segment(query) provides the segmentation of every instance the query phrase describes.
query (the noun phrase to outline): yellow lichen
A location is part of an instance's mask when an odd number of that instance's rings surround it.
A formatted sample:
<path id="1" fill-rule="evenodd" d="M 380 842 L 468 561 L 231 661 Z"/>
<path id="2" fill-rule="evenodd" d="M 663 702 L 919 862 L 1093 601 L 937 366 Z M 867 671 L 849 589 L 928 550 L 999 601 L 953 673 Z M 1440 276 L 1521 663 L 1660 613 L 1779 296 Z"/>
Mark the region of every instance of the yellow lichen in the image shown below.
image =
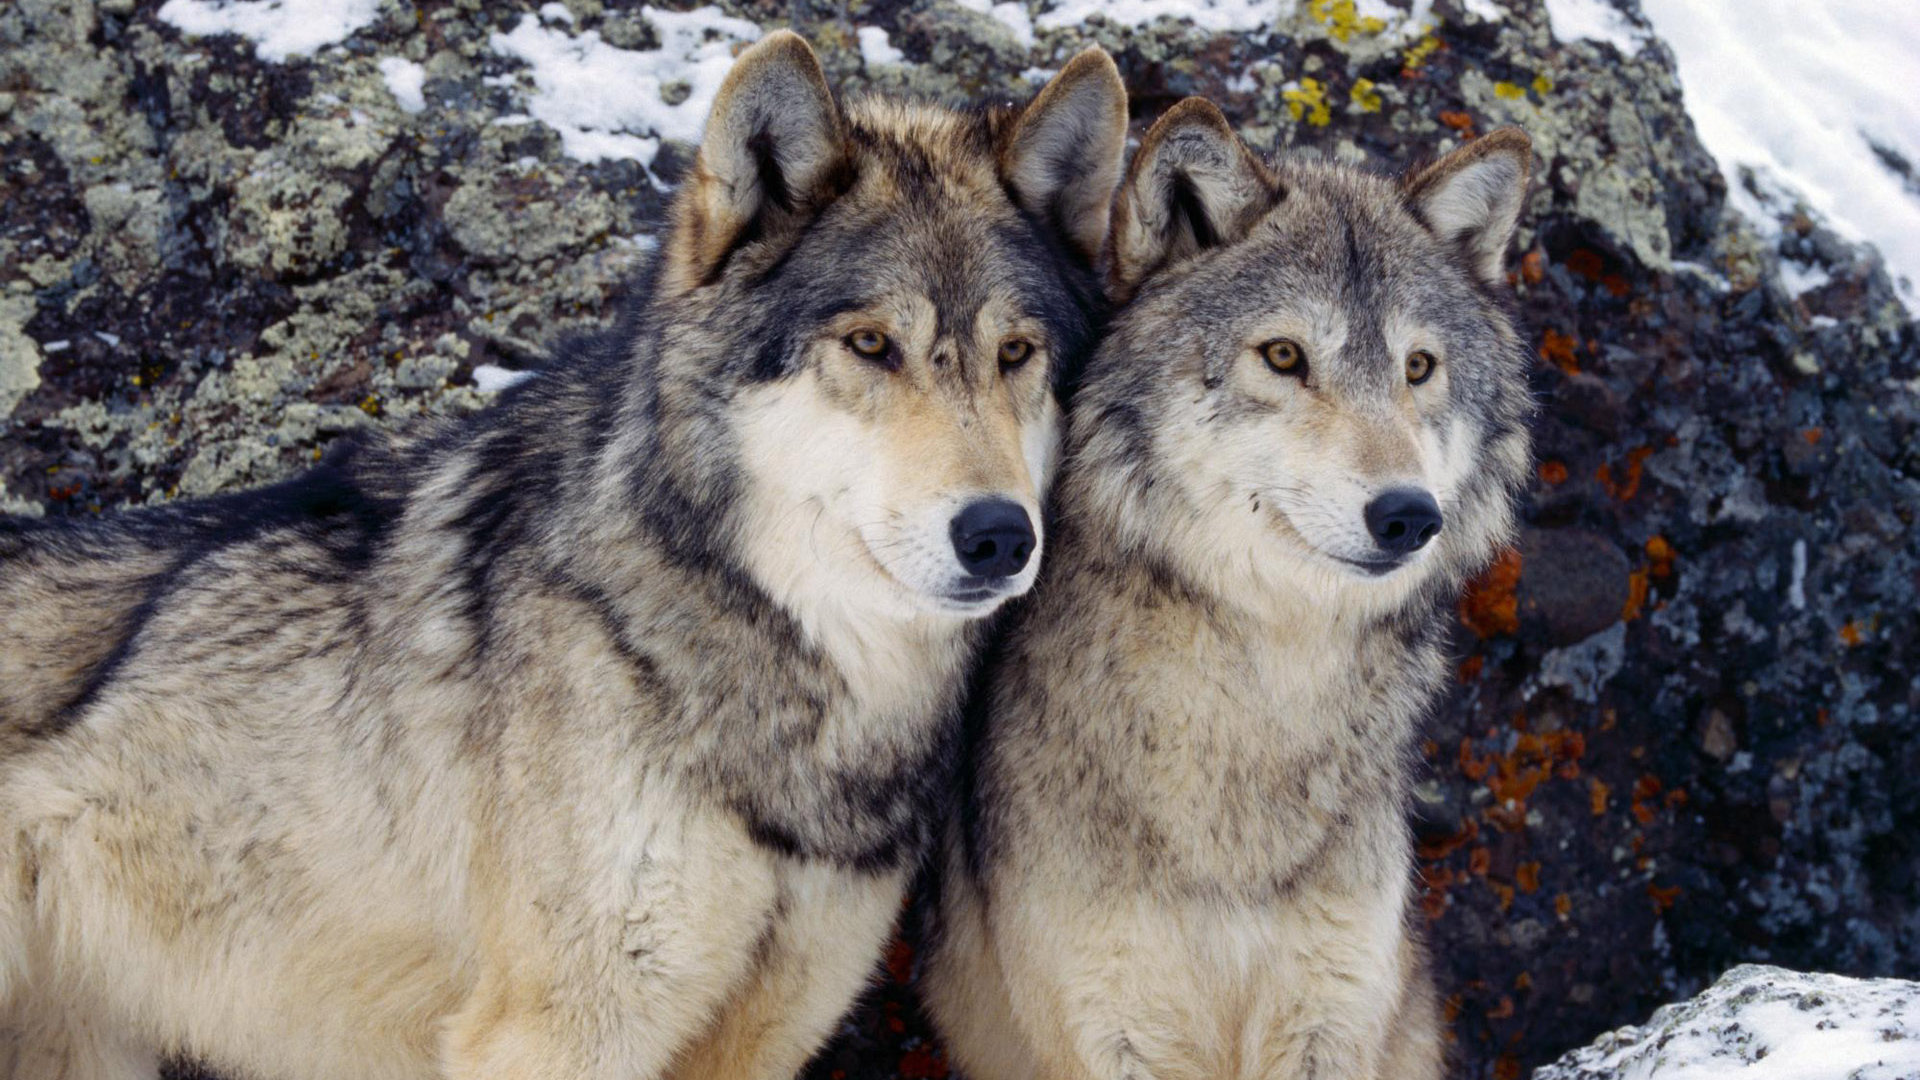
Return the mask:
<path id="1" fill-rule="evenodd" d="M 1544 96 L 1553 90 L 1555 85 L 1547 76 L 1539 75 L 1532 81 L 1531 86 L 1535 93 Z"/>
<path id="2" fill-rule="evenodd" d="M 1524 99 L 1526 95 L 1525 89 L 1514 83 L 1503 81 L 1494 83 L 1494 92 L 1496 97 L 1506 100 L 1517 100 Z"/>
<path id="3" fill-rule="evenodd" d="M 1377 112 L 1382 108 L 1383 102 L 1382 96 L 1376 89 L 1376 84 L 1370 79 L 1360 78 L 1355 81 L 1350 91 L 1350 99 L 1353 105 L 1361 111 L 1369 113 Z"/>
<path id="4" fill-rule="evenodd" d="M 1355 34 L 1373 35 L 1381 33 L 1386 27 L 1386 22 L 1376 17 L 1358 15 L 1355 0 L 1310 0 L 1309 11 L 1311 16 L 1326 27 L 1330 36 L 1341 42 L 1349 41 Z"/>
<path id="5" fill-rule="evenodd" d="M 1403 54 L 1402 64 L 1404 69 L 1413 70 L 1422 66 L 1431 55 L 1440 49 L 1442 44 L 1441 40 L 1430 31 Z"/>
<path id="6" fill-rule="evenodd" d="M 1326 100 L 1325 87 L 1317 79 L 1306 77 L 1301 79 L 1298 88 L 1284 89 L 1282 95 L 1286 102 L 1291 117 L 1296 123 L 1304 119 L 1310 125 L 1324 127 L 1331 122 L 1331 112 Z"/>

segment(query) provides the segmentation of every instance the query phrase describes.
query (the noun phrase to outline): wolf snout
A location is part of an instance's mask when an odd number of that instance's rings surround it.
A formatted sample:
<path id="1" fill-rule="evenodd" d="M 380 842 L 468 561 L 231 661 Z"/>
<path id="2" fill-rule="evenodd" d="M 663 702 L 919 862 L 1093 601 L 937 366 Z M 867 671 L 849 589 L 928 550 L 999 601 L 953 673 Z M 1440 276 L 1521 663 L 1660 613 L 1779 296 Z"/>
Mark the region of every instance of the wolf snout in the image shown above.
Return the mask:
<path id="1" fill-rule="evenodd" d="M 1024 507 L 1008 499 L 986 499 L 967 504 L 951 522 L 950 535 L 955 554 L 968 575 L 979 578 L 1010 578 L 1024 569 L 1034 550 L 1036 539 L 1032 522 Z"/>
<path id="2" fill-rule="evenodd" d="M 1376 544 L 1382 551 L 1395 556 L 1407 555 L 1422 548 L 1442 530 L 1443 519 L 1439 506 L 1430 493 L 1417 489 L 1392 489 L 1373 499 L 1364 509 L 1366 525 Z"/>

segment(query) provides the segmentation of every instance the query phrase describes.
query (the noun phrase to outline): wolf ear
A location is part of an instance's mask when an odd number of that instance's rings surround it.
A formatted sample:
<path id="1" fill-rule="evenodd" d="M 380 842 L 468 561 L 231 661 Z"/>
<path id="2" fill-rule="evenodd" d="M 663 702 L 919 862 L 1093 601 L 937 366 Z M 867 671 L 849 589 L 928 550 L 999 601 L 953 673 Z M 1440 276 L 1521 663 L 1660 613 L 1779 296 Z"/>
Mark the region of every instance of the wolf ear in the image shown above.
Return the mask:
<path id="1" fill-rule="evenodd" d="M 1105 243 L 1111 201 L 1123 166 L 1128 118 L 1126 91 L 1112 58 L 1096 45 L 1076 54 L 1016 119 L 1001 144 L 1000 170 L 1022 208 L 1042 219 L 1063 236 L 1090 266 L 1096 262 Z"/>
<path id="2" fill-rule="evenodd" d="M 1191 97 L 1178 103 L 1161 116 L 1145 136 L 1113 211 L 1113 258 L 1109 270 L 1109 286 L 1115 300 L 1124 302 L 1153 271 L 1206 249 L 1239 241 L 1284 194 L 1278 179 L 1234 133 L 1219 109 L 1205 98 Z"/>
<path id="3" fill-rule="evenodd" d="M 1441 240 L 1460 245 L 1474 273 L 1489 285 L 1503 282 L 1505 258 L 1527 191 L 1532 159 L 1530 138 L 1522 131 L 1511 127 L 1492 131 L 1406 178 L 1404 190 L 1418 216 Z"/>
<path id="4" fill-rule="evenodd" d="M 713 281 L 739 245 L 758 234 L 766 216 L 811 208 L 829 197 L 849 158 L 842 120 L 817 57 L 803 38 L 787 29 L 773 32 L 740 55 L 718 90 L 699 151 L 675 210 L 675 228 L 665 260 L 665 288 L 678 293 Z"/>

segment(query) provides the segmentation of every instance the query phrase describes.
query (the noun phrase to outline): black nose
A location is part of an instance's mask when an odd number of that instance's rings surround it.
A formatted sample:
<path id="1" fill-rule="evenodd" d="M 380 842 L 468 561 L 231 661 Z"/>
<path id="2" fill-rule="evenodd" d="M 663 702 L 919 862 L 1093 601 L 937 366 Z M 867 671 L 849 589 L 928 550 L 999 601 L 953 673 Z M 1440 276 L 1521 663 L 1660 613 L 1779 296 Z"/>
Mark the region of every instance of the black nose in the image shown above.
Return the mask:
<path id="1" fill-rule="evenodd" d="M 1394 489 L 1381 494 L 1366 506 L 1364 513 L 1366 523 L 1379 548 L 1395 555 L 1403 555 L 1420 549 L 1442 530 L 1443 518 L 1437 503 L 1429 493 L 1416 489 Z"/>
<path id="2" fill-rule="evenodd" d="M 990 499 L 969 504 L 952 520 L 950 532 L 952 544 L 960 563 L 970 575 L 987 578 L 1007 577 L 1019 573 L 1027 564 L 1035 545 L 1033 526 L 1025 509 L 1015 502 L 1003 499 Z"/>

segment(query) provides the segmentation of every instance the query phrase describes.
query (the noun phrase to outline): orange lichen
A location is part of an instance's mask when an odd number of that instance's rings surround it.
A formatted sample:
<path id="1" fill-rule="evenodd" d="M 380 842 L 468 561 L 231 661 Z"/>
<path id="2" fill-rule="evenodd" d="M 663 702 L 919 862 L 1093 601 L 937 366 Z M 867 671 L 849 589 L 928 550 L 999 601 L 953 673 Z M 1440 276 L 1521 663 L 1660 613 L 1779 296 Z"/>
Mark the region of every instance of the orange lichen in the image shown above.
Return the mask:
<path id="1" fill-rule="evenodd" d="M 1489 882 L 1489 888 L 1493 891 L 1499 902 L 1499 910 L 1504 913 L 1510 911 L 1515 897 L 1515 890 L 1510 886 L 1497 882 Z"/>
<path id="2" fill-rule="evenodd" d="M 1491 850 L 1482 846 L 1473 848 L 1469 856 L 1468 869 L 1474 876 L 1485 876 L 1491 868 Z"/>
<path id="3" fill-rule="evenodd" d="M 1681 887 L 1675 886 L 1662 887 L 1649 883 L 1647 887 L 1647 892 L 1654 905 L 1656 914 L 1663 913 L 1671 908 L 1678 901 L 1683 891 Z"/>
<path id="4" fill-rule="evenodd" d="M 1459 665 L 1457 674 L 1458 682 L 1464 685 L 1472 682 L 1480 676 L 1484 667 L 1484 658 L 1476 655 L 1469 657 Z"/>
<path id="5" fill-rule="evenodd" d="M 1540 882 L 1539 878 L 1541 866 L 1537 860 L 1520 864 L 1516 871 L 1515 882 L 1522 893 L 1531 894 L 1539 890 Z"/>
<path id="6" fill-rule="evenodd" d="M 1524 971 L 1515 977 L 1514 986 L 1515 991 L 1530 991 L 1533 985 L 1533 979 L 1530 973 Z"/>
<path id="7" fill-rule="evenodd" d="M 1821 440 L 1823 436 L 1822 430 L 1816 427 L 1803 430 L 1801 434 L 1803 439 L 1810 445 L 1817 445 Z"/>
<path id="8" fill-rule="evenodd" d="M 1642 568 L 1630 572 L 1628 580 L 1629 589 L 1627 598 L 1623 605 L 1621 616 L 1622 621 L 1631 622 L 1640 617 L 1643 613 L 1649 590 L 1649 570 Z"/>
<path id="9" fill-rule="evenodd" d="M 1568 375 L 1580 374 L 1576 353 L 1580 341 L 1576 337 L 1548 327 L 1544 332 L 1538 351 L 1541 358 L 1547 361 Z"/>
<path id="10" fill-rule="evenodd" d="M 1602 816 L 1607 812 L 1610 798 L 1610 787 L 1597 777 L 1590 780 L 1589 791 L 1590 806 L 1593 816 Z"/>
<path id="11" fill-rule="evenodd" d="M 1649 571 L 1654 578 L 1663 579 L 1671 576 L 1676 555 L 1675 551 L 1669 542 L 1662 536 L 1656 535 L 1646 541 L 1645 551 L 1649 560 Z"/>
<path id="12" fill-rule="evenodd" d="M 1493 1080 L 1520 1080 L 1523 1072 L 1523 1068 L 1518 1058 L 1512 1054 L 1503 1054 L 1496 1060 L 1493 1071 Z"/>
<path id="13" fill-rule="evenodd" d="M 1520 264 L 1520 276 L 1525 283 L 1532 285 L 1540 283 L 1544 278 L 1544 255 L 1542 251 L 1536 249 L 1527 252 L 1523 257 Z"/>
<path id="14" fill-rule="evenodd" d="M 1438 116 L 1441 123 L 1470 139 L 1474 136 L 1474 120 L 1470 113 L 1459 111 L 1441 111 Z"/>
<path id="15" fill-rule="evenodd" d="M 1459 610 L 1462 621 L 1481 638 L 1516 633 L 1519 628 L 1517 589 L 1522 563 L 1519 551 L 1510 549 L 1502 554 L 1486 572 L 1468 586 L 1460 601 Z"/>
<path id="16" fill-rule="evenodd" d="M 1562 893 L 1555 896 L 1554 903 L 1554 910 L 1557 917 L 1564 920 L 1570 916 L 1572 909 L 1572 901 L 1569 894 Z"/>
<path id="17" fill-rule="evenodd" d="M 1849 646 L 1858 646 L 1862 641 L 1864 636 L 1861 624 L 1857 621 L 1849 621 L 1840 628 L 1838 635 L 1843 643 Z"/>
<path id="18" fill-rule="evenodd" d="M 1541 463 L 1538 469 L 1538 474 L 1541 480 L 1550 485 L 1557 485 L 1565 482 L 1568 478 L 1569 472 L 1565 464 L 1556 460 L 1550 460 Z"/>
<path id="19" fill-rule="evenodd" d="M 1629 501 L 1636 495 L 1643 476 L 1644 462 L 1653 452 L 1651 447 L 1635 447 L 1628 452 L 1624 478 L 1616 482 L 1610 464 L 1603 463 L 1596 471 L 1596 478 L 1609 494 L 1622 501 Z"/>

